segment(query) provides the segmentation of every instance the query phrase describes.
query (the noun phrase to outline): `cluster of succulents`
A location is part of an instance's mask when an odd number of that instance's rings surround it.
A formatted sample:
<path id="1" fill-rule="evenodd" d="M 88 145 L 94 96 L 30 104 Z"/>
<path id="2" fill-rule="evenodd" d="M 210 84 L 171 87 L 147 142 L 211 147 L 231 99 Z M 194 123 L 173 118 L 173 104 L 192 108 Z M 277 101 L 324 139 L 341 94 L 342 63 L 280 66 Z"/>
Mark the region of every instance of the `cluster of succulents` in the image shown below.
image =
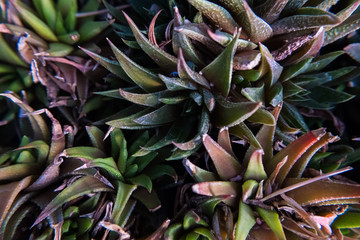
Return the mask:
<path id="1" fill-rule="evenodd" d="M 36 0 L 30 1 L 0 0 L 0 194 L 0 239 L 118 239 L 171 240 L 320 239 L 360 239 L 360 181 L 358 177 L 360 154 L 357 107 L 360 94 L 360 0 L 188 0 L 184 1 L 168 0 Z"/>

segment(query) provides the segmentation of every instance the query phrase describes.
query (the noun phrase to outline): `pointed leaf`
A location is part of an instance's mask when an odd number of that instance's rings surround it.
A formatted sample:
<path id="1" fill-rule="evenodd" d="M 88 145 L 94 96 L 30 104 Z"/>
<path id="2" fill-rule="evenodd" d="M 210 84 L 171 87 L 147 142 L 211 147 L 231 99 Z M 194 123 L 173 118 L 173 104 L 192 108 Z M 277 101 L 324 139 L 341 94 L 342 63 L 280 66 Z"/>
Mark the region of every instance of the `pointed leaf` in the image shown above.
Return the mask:
<path id="1" fill-rule="evenodd" d="M 241 173 L 241 165 L 237 160 L 210 137 L 206 134 L 203 137 L 203 143 L 213 162 L 217 171 L 217 172 L 222 180 L 228 180 L 235 177 Z"/>
<path id="2" fill-rule="evenodd" d="M 306 7 L 307 8 L 302 8 L 297 11 L 297 15 L 295 15 L 283 18 L 273 23 L 271 26 L 275 35 L 283 34 L 295 31 L 298 31 L 306 29 L 319 27 L 324 26 L 329 26 L 339 24 L 341 21 L 337 16 L 326 11 L 321 10 L 316 8 Z"/>
<path id="3" fill-rule="evenodd" d="M 326 31 L 324 39 L 323 47 L 355 31 L 360 28 L 360 14 L 355 14 L 357 15 L 353 15 L 347 19 L 347 20 L 340 24 L 330 30 Z"/>
<path id="4" fill-rule="evenodd" d="M 79 46 L 79 48 L 87 54 L 92 58 L 98 63 L 102 66 L 108 70 L 112 73 L 121 78 L 125 80 L 130 81 L 129 77 L 118 62 L 101 56 L 91 51 L 86 49 Z"/>
<path id="5" fill-rule="evenodd" d="M 360 186 L 357 184 L 352 184 L 333 181 L 333 182 L 326 180 L 321 180 L 306 185 L 302 187 L 293 190 L 286 193 L 286 195 L 292 198 L 298 203 L 303 206 L 312 205 L 334 205 L 337 201 L 341 201 L 341 204 L 352 203 L 352 199 L 358 201 L 360 198 Z M 285 186 L 290 186 L 297 183 L 301 182 L 308 179 L 302 179 L 290 178 L 285 181 Z"/>
<path id="6" fill-rule="evenodd" d="M 29 186 L 33 180 L 33 176 L 28 176 L 21 180 L 21 181 L 4 184 L 0 186 L 0 195 L 3 202 L 0 207 L 0 226 L 1 226 L 5 219 L 12 206 L 15 199 L 21 191 Z"/>
<path id="7" fill-rule="evenodd" d="M 126 184 L 118 180 L 117 185 L 117 186 L 115 202 L 111 216 L 111 221 L 117 224 L 119 224 L 123 221 L 122 216 L 122 212 L 123 212 L 130 197 L 137 187 L 134 185 Z"/>
<path id="8" fill-rule="evenodd" d="M 221 127 L 225 126 L 227 127 L 231 127 L 236 125 L 242 122 L 248 118 L 258 110 L 261 105 L 261 103 L 244 102 L 235 103 L 233 102 L 229 102 L 223 99 L 219 98 L 218 97 L 217 102 L 217 103 L 213 112 L 214 120 L 217 126 Z"/>
<path id="9" fill-rule="evenodd" d="M 249 161 L 246 171 L 244 175 L 244 179 L 247 180 L 251 179 L 259 182 L 262 180 L 263 180 L 267 179 L 267 175 L 264 169 L 262 158 L 263 152 L 262 150 L 255 150 L 252 154 Z"/>
<path id="10" fill-rule="evenodd" d="M 260 149 L 262 148 L 260 144 L 252 132 L 246 125 L 245 123 L 241 122 L 240 123 L 230 128 L 229 130 L 231 134 L 236 136 L 250 143 L 251 146 L 249 147 L 256 149 Z"/>
<path id="11" fill-rule="evenodd" d="M 160 108 L 156 110 L 142 116 L 133 120 L 135 122 L 142 125 L 159 125 L 168 123 L 174 121 L 176 118 L 177 109 L 175 106 L 169 105 L 165 105 Z"/>
<path id="12" fill-rule="evenodd" d="M 214 181 L 216 180 L 216 176 L 214 173 L 210 172 L 198 167 L 192 163 L 188 159 L 184 159 L 183 162 L 183 164 L 188 173 L 198 182 L 203 182 Z"/>
<path id="13" fill-rule="evenodd" d="M 133 61 L 129 58 L 123 53 L 109 40 L 108 41 L 114 53 L 121 66 L 128 76 L 140 87 L 149 92 L 155 91 L 161 89 L 163 86 L 162 82 L 155 73 L 153 73 L 150 71 L 142 67 Z"/>
<path id="14" fill-rule="evenodd" d="M 35 226 L 59 208 L 64 204 L 72 200 L 90 193 L 99 192 L 108 192 L 113 190 L 102 182 L 95 178 L 91 176 L 86 176 L 81 178 L 66 188 L 53 199 L 43 210 L 38 217 L 33 225 Z"/>
<path id="15" fill-rule="evenodd" d="M 237 222 L 235 228 L 235 239 L 238 240 L 246 240 L 250 231 L 255 224 L 256 223 L 254 215 L 252 209 L 247 205 L 241 201 L 239 203 L 239 214 Z"/>
<path id="16" fill-rule="evenodd" d="M 56 42 L 57 38 L 53 32 L 48 26 L 46 23 L 45 23 L 34 14 L 30 9 L 30 8 L 20 1 L 14 0 L 12 2 L 14 6 L 24 20 L 41 36 L 45 39 L 51 41 Z"/>
<path id="17" fill-rule="evenodd" d="M 133 32 L 137 42 L 144 52 L 154 60 L 160 67 L 169 72 L 176 70 L 177 60 L 176 58 L 158 47 L 152 44 L 141 32 L 130 18 L 128 15 L 123 12 L 124 15 L 130 26 L 130 27 Z"/>
<path id="18" fill-rule="evenodd" d="M 280 219 L 278 213 L 273 210 L 270 210 L 264 209 L 260 207 L 256 207 L 256 210 L 264 221 L 268 224 L 271 229 L 275 234 L 279 240 L 284 240 L 286 239 L 283 228 L 281 224 Z"/>
<path id="19" fill-rule="evenodd" d="M 231 34 L 235 32 L 236 28 L 238 28 L 239 27 L 229 12 L 224 8 L 214 3 L 204 0 L 188 0 L 189 3 L 198 10 L 201 14 L 205 16 L 214 24 L 225 31 Z"/>
<path id="20" fill-rule="evenodd" d="M 243 0 L 238 1 L 236 0 L 220 0 L 231 12 L 234 16 L 235 19 L 247 34 L 252 42 L 258 43 L 266 40 L 272 36 L 272 30 L 270 26 L 261 18 L 256 15 L 252 10 L 249 5 L 247 1 Z"/>
<path id="21" fill-rule="evenodd" d="M 221 54 L 214 59 L 211 63 L 201 70 L 201 72 L 205 78 L 209 81 L 214 84 L 215 87 L 219 90 L 221 94 L 225 97 L 229 94 L 231 83 L 233 67 L 233 60 L 236 50 L 236 41 L 239 37 L 239 31 L 236 36 L 233 40 L 225 49 Z"/>
<path id="22" fill-rule="evenodd" d="M 269 174 L 273 171 L 278 163 L 286 156 L 288 156 L 288 160 L 280 170 L 276 180 L 277 183 L 280 184 L 284 181 L 289 172 L 293 166 L 300 157 L 305 152 L 325 134 L 325 130 L 321 128 L 321 129 L 311 131 L 307 133 L 300 137 L 290 144 L 284 149 L 278 153 L 267 163 L 265 163 L 265 168 Z"/>

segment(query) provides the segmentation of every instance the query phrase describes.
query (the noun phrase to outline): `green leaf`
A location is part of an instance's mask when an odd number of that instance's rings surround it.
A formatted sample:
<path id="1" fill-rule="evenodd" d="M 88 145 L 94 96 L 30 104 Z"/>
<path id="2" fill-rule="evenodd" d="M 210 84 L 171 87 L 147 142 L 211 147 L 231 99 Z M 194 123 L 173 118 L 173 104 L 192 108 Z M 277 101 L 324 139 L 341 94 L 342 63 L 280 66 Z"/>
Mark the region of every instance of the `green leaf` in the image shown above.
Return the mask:
<path id="1" fill-rule="evenodd" d="M 340 229 L 353 228 L 359 228 L 360 226 L 360 213 L 358 212 L 351 212 L 349 209 L 348 211 L 341 215 L 337 217 L 333 223 L 331 225 L 332 228 Z"/>
<path id="2" fill-rule="evenodd" d="M 46 123 L 43 118 L 39 115 L 32 114 L 34 111 L 31 107 L 22 101 L 15 95 L 14 94 L 2 93 L 0 96 L 3 96 L 8 98 L 14 102 L 16 104 L 26 113 L 29 120 L 31 124 L 34 136 L 34 139 L 40 140 L 44 140 L 45 142 L 49 142 L 50 140 L 50 133 Z"/>
<path id="3" fill-rule="evenodd" d="M 34 14 L 30 8 L 20 1 L 13 1 L 13 5 L 19 13 L 22 18 L 42 37 L 47 40 L 54 42 L 58 40 L 53 31 L 49 28 L 47 24 L 45 23 Z"/>
<path id="4" fill-rule="evenodd" d="M 6 184 L 2 184 L 0 187 L 0 194 L 3 204 L 1 204 L 0 209 L 0 225 L 1 227 L 5 219 L 13 204 L 13 203 L 20 192 L 24 189 L 28 187 L 31 183 L 33 179 L 33 177 L 32 176 L 28 176 L 26 177 L 20 181 Z"/>
<path id="5" fill-rule="evenodd" d="M 122 217 L 122 213 L 123 212 L 127 202 L 128 202 L 130 197 L 137 187 L 133 185 L 126 184 L 120 181 L 117 181 L 117 188 L 115 202 L 111 216 L 111 221 L 117 224 L 118 224 L 124 220 L 120 218 Z"/>
<path id="6" fill-rule="evenodd" d="M 148 210 L 152 212 L 157 210 L 161 207 L 161 203 L 155 191 L 150 192 L 144 188 L 138 188 L 133 194 L 132 196 L 136 199 L 140 201 Z"/>
<path id="7" fill-rule="evenodd" d="M 219 90 L 221 94 L 225 97 L 229 94 L 231 83 L 233 67 L 233 58 L 235 54 L 236 50 L 236 41 L 239 37 L 239 31 L 236 36 L 233 40 L 225 49 L 221 54 L 214 59 L 211 63 L 201 70 L 202 73 L 205 78 L 215 85 L 215 87 Z"/>
<path id="8" fill-rule="evenodd" d="M 166 77 L 166 76 L 159 74 L 159 78 L 164 82 L 168 90 L 172 91 L 185 90 L 189 89 L 192 90 L 197 90 L 197 86 L 193 83 L 187 79 L 175 78 Z"/>
<path id="9" fill-rule="evenodd" d="M 360 28 L 360 14 L 355 14 L 357 15 L 353 15 L 350 17 L 345 21 L 329 30 L 325 32 L 325 36 L 323 46 L 325 46 L 355 31 Z"/>
<path id="10" fill-rule="evenodd" d="M 50 56 L 55 57 L 63 57 L 69 55 L 72 51 L 73 53 L 74 48 L 73 47 L 66 44 L 60 43 L 51 43 L 50 42 L 49 47 L 46 51 Z"/>
<path id="11" fill-rule="evenodd" d="M 262 148 L 260 144 L 252 132 L 246 125 L 245 123 L 241 122 L 240 123 L 230 128 L 229 129 L 229 130 L 231 134 L 236 136 L 249 142 L 251 146 L 252 147 L 256 149 L 260 149 Z"/>
<path id="12" fill-rule="evenodd" d="M 169 105 L 164 105 L 158 109 L 142 116 L 133 120 L 135 122 L 142 125 L 160 125 L 172 122 L 176 119 L 176 115 L 177 109 L 175 106 Z"/>
<path id="13" fill-rule="evenodd" d="M 54 2 L 51 0 L 40 0 L 41 8 L 42 8 L 42 12 L 47 23 L 50 29 L 55 30 L 56 22 L 56 11 Z"/>
<path id="14" fill-rule="evenodd" d="M 259 123 L 267 125 L 275 125 L 275 120 L 272 114 L 268 111 L 263 108 L 258 108 L 252 115 L 247 118 L 248 121 L 252 122 Z"/>
<path id="15" fill-rule="evenodd" d="M 268 224 L 271 229 L 275 234 L 279 240 L 285 240 L 286 238 L 278 213 L 274 210 L 270 210 L 264 209 L 260 207 L 255 207 L 257 212 L 258 212 L 262 219 Z"/>
<path id="16" fill-rule="evenodd" d="M 202 75 L 192 70 L 187 64 L 184 58 L 182 49 L 180 48 L 178 51 L 178 59 L 177 68 L 178 74 L 181 79 L 190 80 L 196 83 L 205 87 L 208 89 L 210 89 L 210 85 L 206 78 L 202 76 Z"/>
<path id="17" fill-rule="evenodd" d="M 215 181 L 216 179 L 216 175 L 213 173 L 205 170 L 199 167 L 198 167 L 192 163 L 188 159 L 184 159 L 183 162 L 183 164 L 188 173 L 198 182 L 202 182 Z"/>
<path id="18" fill-rule="evenodd" d="M 241 165 L 237 159 L 236 159 L 229 153 L 224 149 L 209 136 L 206 134 L 204 135 L 203 136 L 203 143 L 212 160 L 214 164 L 218 174 L 222 180 L 228 180 L 237 176 L 240 175 L 241 171 Z"/>
<path id="19" fill-rule="evenodd" d="M 268 88 L 274 84 L 279 79 L 282 72 L 283 68 L 280 64 L 276 62 L 267 48 L 267 47 L 260 43 L 259 42 L 260 51 L 262 56 L 260 68 L 259 69 L 260 73 L 260 77 L 264 77 L 265 86 Z"/>
<path id="20" fill-rule="evenodd" d="M 137 42 L 143 51 L 149 56 L 162 68 L 169 73 L 176 70 L 177 63 L 177 59 L 163 50 L 156 46 L 151 43 L 141 32 L 130 18 L 128 15 L 123 12 L 124 15 L 130 26 L 131 30 L 132 30 Z"/>
<path id="21" fill-rule="evenodd" d="M 98 158 L 102 158 L 106 157 L 104 153 L 99 149 L 94 147 L 80 146 L 79 147 L 75 147 L 69 148 L 64 151 L 65 156 L 69 158 L 84 158 L 90 160 L 94 160 Z"/>
<path id="22" fill-rule="evenodd" d="M 214 119 L 214 121 L 219 128 L 225 126 L 230 127 L 234 126 L 247 119 L 259 109 L 262 103 L 242 102 L 236 103 L 227 101 L 218 97 L 217 103 L 213 112 L 212 116 Z"/>
<path id="23" fill-rule="evenodd" d="M 184 230 L 189 230 L 195 227 L 199 226 L 203 226 L 207 227 L 208 225 L 205 221 L 198 216 L 194 211 L 190 210 L 185 215 L 183 219 L 183 226 Z"/>
<path id="24" fill-rule="evenodd" d="M 122 89 L 119 89 L 120 93 L 120 95 L 130 102 L 145 106 L 154 107 L 155 107 L 161 104 L 160 100 L 163 96 L 164 98 L 168 92 L 167 91 L 163 91 L 145 94 L 134 93 L 126 91 Z"/>
<path id="25" fill-rule="evenodd" d="M 258 43 L 263 42 L 272 36 L 272 28 L 261 18 L 256 15 L 252 10 L 249 5 L 247 1 L 243 0 L 238 1 L 236 0 L 220 0 L 231 12 L 234 16 L 235 19 L 244 30 L 252 42 Z"/>
<path id="26" fill-rule="evenodd" d="M 239 26 L 235 21 L 229 12 L 224 8 L 214 3 L 204 0 L 188 0 L 189 3 L 198 10 L 201 14 L 205 16 L 215 25 L 227 32 L 231 34 L 233 34 L 238 27 L 239 29 Z"/>
<path id="27" fill-rule="evenodd" d="M 100 129 L 95 126 L 86 126 L 86 130 L 88 134 L 93 146 L 99 149 L 104 152 L 104 139 L 105 135 Z"/>
<path id="28" fill-rule="evenodd" d="M 250 87 L 244 88 L 241 90 L 241 94 L 249 100 L 249 101 L 254 102 L 258 102 L 265 103 L 265 97 L 264 84 L 263 84 L 259 87 Z"/>
<path id="29" fill-rule="evenodd" d="M 179 49 L 182 49 L 184 53 L 185 58 L 193 62 L 198 66 L 202 67 L 205 65 L 204 64 L 197 50 L 190 40 L 186 35 L 182 33 L 177 31 L 173 31 L 172 39 L 172 43 L 173 49 L 176 54 L 179 52 Z M 183 25 L 183 20 L 181 16 L 177 7 L 175 7 L 174 10 L 174 27 L 179 27 Z"/>
<path id="30" fill-rule="evenodd" d="M 152 191 L 152 182 L 149 176 L 148 176 L 144 174 L 141 174 L 134 177 L 128 179 L 131 183 L 135 185 L 144 187 L 145 188 L 150 192 Z"/>
<path id="31" fill-rule="evenodd" d="M 296 64 L 285 67 L 281 75 L 280 80 L 282 83 L 299 75 L 309 69 L 309 67 L 312 67 L 313 63 L 314 65 L 316 61 L 311 61 L 314 59 L 312 58 L 308 58 L 306 59 L 305 59 Z M 320 66 L 318 70 L 318 68 L 315 69 L 318 71 L 320 71 Z"/>
<path id="32" fill-rule="evenodd" d="M 83 42 L 88 41 L 97 36 L 103 31 L 110 25 L 109 22 L 105 21 L 86 21 L 86 22 L 82 24 L 78 30 L 78 31 L 80 35 L 80 40 L 78 41 Z"/>
<path id="33" fill-rule="evenodd" d="M 244 240 L 247 238 L 250 231 L 255 224 L 256 223 L 254 215 L 252 209 L 247 205 L 241 201 L 239 203 L 239 213 L 235 228 L 235 239 L 238 240 Z"/>
<path id="34" fill-rule="evenodd" d="M 59 208 L 64 204 L 72 200 L 77 198 L 91 193 L 100 192 L 108 192 L 113 190 L 96 178 L 90 176 L 86 176 L 81 178 L 66 188 L 57 195 L 42 211 L 38 217 L 33 225 L 34 226 L 39 223 Z"/>
<path id="35" fill-rule="evenodd" d="M 255 150 L 252 154 L 249 160 L 248 167 L 247 165 L 246 171 L 244 175 L 244 180 L 248 180 L 250 179 L 255 180 L 259 182 L 262 180 L 263 180 L 267 179 L 267 175 L 264 169 L 262 158 L 263 152 L 262 150 Z"/>
<path id="36" fill-rule="evenodd" d="M 271 25 L 274 35 L 278 35 L 287 33 L 297 31 L 324 26 L 330 26 L 339 24 L 342 21 L 335 15 L 326 11 L 310 7 L 305 7 L 307 8 L 302 8 L 298 10 L 296 15 L 291 16 L 283 18 L 275 22 Z"/>
<path id="37" fill-rule="evenodd" d="M 162 82 L 156 74 L 142 67 L 133 61 L 129 58 L 123 53 L 109 40 L 108 41 L 115 55 L 121 66 L 126 73 L 137 85 L 143 89 L 148 92 L 151 92 L 156 91 L 164 87 Z"/>
<path id="38" fill-rule="evenodd" d="M 285 102 L 284 101 L 283 107 L 283 111 L 282 109 L 281 116 L 285 119 L 287 123 L 289 123 L 291 127 L 299 128 L 303 130 L 305 132 L 309 131 L 309 129 L 302 116 L 295 107 Z"/>
<path id="39" fill-rule="evenodd" d="M 6 42 L 2 35 L 0 33 L 0 54 L 2 61 L 4 61 L 8 63 L 20 66 L 27 67 L 27 64 L 14 52 Z"/>
<path id="40" fill-rule="evenodd" d="M 79 46 L 79 48 L 87 54 L 102 66 L 108 70 L 112 73 L 124 80 L 131 81 L 126 73 L 118 62 L 101 56 L 91 51 L 86 49 Z"/>

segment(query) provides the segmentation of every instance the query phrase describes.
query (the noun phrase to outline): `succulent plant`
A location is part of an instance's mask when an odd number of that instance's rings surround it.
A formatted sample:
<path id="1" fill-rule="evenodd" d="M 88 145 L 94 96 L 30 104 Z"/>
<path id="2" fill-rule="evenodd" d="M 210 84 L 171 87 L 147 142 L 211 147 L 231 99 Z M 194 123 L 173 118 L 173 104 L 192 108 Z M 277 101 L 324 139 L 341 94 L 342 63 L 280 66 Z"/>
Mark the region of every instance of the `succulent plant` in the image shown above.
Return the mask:
<path id="1" fill-rule="evenodd" d="M 355 112 L 347 113 L 348 108 L 356 106 L 360 92 L 359 0 L 340 1 L 336 0 L 186 0 L 101 1 L 95 0 L 36 0 L 32 1 L 2 0 L 0 6 L 0 196 L 4 203 L 0 206 L 0 239 L 141 239 L 145 240 L 166 239 L 228 239 L 357 239 L 360 235 L 360 187 L 357 173 L 360 159 L 358 123 Z"/>
<path id="2" fill-rule="evenodd" d="M 316 152 L 327 144 L 337 140 L 337 137 L 325 132 L 324 129 L 313 130 L 301 136 L 273 156 L 273 136 L 275 127 L 263 126 L 256 136 L 263 146 L 263 150 L 256 150 L 249 148 L 242 162 L 237 160 L 232 150 L 228 130 L 221 128 L 217 142 L 207 135 L 203 136 L 203 142 L 215 168 L 215 173 L 200 168 L 185 159 L 184 164 L 188 171 L 198 183 L 191 187 L 195 193 L 212 197 L 228 197 L 222 201 L 238 210 L 238 217 L 235 226 L 234 239 L 245 239 L 249 236 L 256 239 L 262 239 L 264 233 L 268 232 L 267 227 L 262 232 L 258 230 L 258 226 L 269 226 L 275 239 L 286 239 L 295 233 L 303 238 L 322 237 L 329 237 L 333 234 L 331 226 L 332 222 L 347 209 L 348 205 L 357 204 L 359 200 L 359 185 L 351 183 L 345 180 L 331 179 L 329 177 L 348 170 L 348 168 L 336 170 L 332 172 L 324 174 L 315 170 L 307 170 L 306 166 Z M 276 119 L 279 115 L 280 107 L 276 107 L 274 113 Z M 287 235 L 290 230 L 291 234 Z"/>
<path id="3" fill-rule="evenodd" d="M 139 147 L 150 139 L 147 132 L 137 136 L 129 146 L 120 129 L 113 129 L 109 134 L 111 150 L 107 150 L 104 140 L 105 134 L 95 126 L 87 127 L 87 131 L 93 147 L 85 146 L 64 146 L 71 144 L 74 137 L 69 134 L 66 142 L 64 133 L 59 123 L 48 110 L 44 110 L 53 122 L 53 131 L 50 145 L 48 139 L 50 134 L 42 117 L 35 114 L 33 110 L 15 96 L 10 94 L 2 94 L 15 102 L 27 113 L 33 129 L 34 139 L 41 138 L 30 142 L 29 137 L 24 137 L 19 147 L 1 155 L 1 180 L 2 195 L 6 203 L 3 207 L 1 218 L 1 230 L 8 240 L 18 235 L 16 229 L 23 227 L 24 222 L 28 218 L 31 211 L 36 218 L 32 220 L 32 231 L 28 230 L 26 234 L 47 238 L 53 236 L 58 240 L 62 236 L 66 238 L 81 238 L 88 239 L 91 235 L 95 235 L 104 228 L 110 229 L 101 234 L 109 235 L 109 230 L 116 232 L 122 237 L 130 235 L 124 230 L 137 201 L 141 202 L 151 211 L 155 211 L 162 205 L 152 185 L 152 181 L 164 175 L 168 175 L 177 180 L 176 172 L 172 167 L 162 163 L 161 152 L 146 152 Z M 110 239 L 115 238 L 116 234 L 110 234 Z"/>

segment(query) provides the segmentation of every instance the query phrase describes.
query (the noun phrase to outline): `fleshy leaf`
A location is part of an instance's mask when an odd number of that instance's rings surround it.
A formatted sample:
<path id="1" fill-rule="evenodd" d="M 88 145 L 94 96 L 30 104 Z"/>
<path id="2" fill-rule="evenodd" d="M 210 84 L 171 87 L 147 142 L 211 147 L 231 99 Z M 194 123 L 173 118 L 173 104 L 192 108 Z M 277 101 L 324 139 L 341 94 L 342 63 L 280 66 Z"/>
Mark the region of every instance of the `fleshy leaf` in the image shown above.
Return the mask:
<path id="1" fill-rule="evenodd" d="M 202 182 L 215 181 L 216 179 L 216 177 L 214 173 L 210 172 L 198 167 L 194 164 L 188 159 L 184 159 L 183 162 L 183 164 L 186 169 L 191 176 L 198 182 Z"/>
<path id="2" fill-rule="evenodd" d="M 15 199 L 19 193 L 20 192 L 31 184 L 33 177 L 31 176 L 27 176 L 22 180 L 18 182 L 15 182 L 1 185 L 0 190 L 1 188 L 0 194 L 3 204 L 1 204 L 0 211 L 0 226 L 1 226 L 11 207 Z"/>
<path id="3" fill-rule="evenodd" d="M 265 168 L 268 174 L 271 174 L 274 170 L 277 164 L 283 160 L 285 156 L 288 156 L 288 160 L 280 170 L 276 180 L 277 183 L 280 184 L 284 181 L 289 172 L 293 166 L 299 158 L 305 152 L 325 134 L 325 129 L 317 129 L 319 130 L 314 130 L 307 133 L 297 139 L 291 143 L 284 149 L 276 154 L 269 162 L 265 163 Z"/>
<path id="4" fill-rule="evenodd" d="M 239 27 L 229 12 L 224 8 L 214 3 L 204 0 L 188 0 L 189 3 L 205 16 L 214 24 L 225 31 L 231 34 L 235 32 L 236 28 L 238 28 Z"/>
<path id="5" fill-rule="evenodd" d="M 273 210 L 270 210 L 264 209 L 260 207 L 256 207 L 256 210 L 264 221 L 266 222 L 275 234 L 279 240 L 284 240 L 286 239 L 284 231 L 282 226 L 280 220 L 278 213 Z"/>
<path id="6" fill-rule="evenodd" d="M 349 228 L 359 228 L 360 226 L 360 213 L 358 212 L 351 212 L 350 210 L 337 217 L 330 227 L 338 229 Z"/>
<path id="7" fill-rule="evenodd" d="M 326 180 L 320 180 L 290 191 L 285 194 L 292 198 L 298 203 L 303 206 L 312 205 L 334 205 L 337 201 L 341 202 L 340 204 L 352 203 L 352 199 L 358 201 L 360 198 L 360 188 L 358 184 L 352 184 L 333 181 L 333 182 Z M 307 179 L 288 178 L 284 184 L 288 186 L 298 183 Z"/>
<path id="8" fill-rule="evenodd" d="M 234 16 L 235 19 L 247 34 L 251 41 L 256 43 L 264 41 L 272 36 L 272 28 L 261 18 L 256 15 L 252 10 L 249 5 L 247 1 L 243 0 L 238 1 L 232 0 L 220 0 L 231 12 Z"/>
<path id="9" fill-rule="evenodd" d="M 271 26 L 275 35 L 283 34 L 291 32 L 296 31 L 324 26 L 330 25 L 335 25 L 340 23 L 341 21 L 337 16 L 328 12 L 314 8 L 308 7 L 297 10 L 297 15 L 295 15 L 283 18 L 273 23 Z"/>
<path id="10" fill-rule="evenodd" d="M 135 190 L 137 187 L 134 185 L 126 184 L 118 180 L 117 185 L 117 195 L 116 195 L 114 207 L 111 215 L 111 219 L 114 223 L 119 224 L 124 220 L 122 218 L 121 220 L 122 214 L 124 210 L 127 202 L 128 202 L 131 195 Z"/>
<path id="11" fill-rule="evenodd" d="M 133 120 L 135 122 L 142 125 L 159 125 L 168 123 L 175 120 L 176 118 L 176 112 L 177 108 L 171 105 L 165 105 L 160 108 L 142 116 Z"/>
<path id="12" fill-rule="evenodd" d="M 283 69 L 283 68 L 280 64 L 276 62 L 267 48 L 267 47 L 260 43 L 259 45 L 260 47 L 260 51 L 262 56 L 260 68 L 259 67 L 260 73 L 260 77 L 264 76 L 265 80 L 264 80 L 266 87 L 269 87 L 273 85 L 279 78 Z"/>
<path id="13" fill-rule="evenodd" d="M 190 69 L 190 68 L 187 64 L 184 58 L 182 49 L 180 47 L 178 50 L 178 58 L 177 69 L 179 77 L 182 79 L 190 80 L 209 89 L 210 89 L 210 85 L 208 81 L 200 74 Z"/>
<path id="14" fill-rule="evenodd" d="M 86 49 L 79 46 L 79 48 L 87 54 L 92 58 L 98 63 L 102 66 L 108 70 L 112 73 L 121 78 L 128 81 L 131 81 L 126 73 L 118 62 L 101 56 L 91 51 Z"/>
<path id="15" fill-rule="evenodd" d="M 204 64 L 197 50 L 193 44 L 192 43 L 189 37 L 187 37 L 184 33 L 177 31 L 173 31 L 172 41 L 172 45 L 175 53 L 177 54 L 179 50 L 179 49 L 183 49 L 185 58 L 193 62 L 197 65 L 202 67 Z M 181 27 L 183 24 L 183 20 L 181 16 L 177 7 L 175 7 L 174 10 L 174 27 Z"/>
<path id="16" fill-rule="evenodd" d="M 251 146 L 249 147 L 256 149 L 260 149 L 262 148 L 260 144 L 250 129 L 247 127 L 245 123 L 241 122 L 240 123 L 230 128 L 229 129 L 229 130 L 231 134 L 236 136 L 249 142 Z"/>
<path id="17" fill-rule="evenodd" d="M 148 92 L 152 92 L 160 89 L 164 86 L 162 82 L 156 74 L 144 68 L 133 61 L 123 53 L 109 40 L 108 41 L 115 55 L 121 66 L 126 73 L 138 86 L 142 88 L 146 91 Z"/>
<path id="18" fill-rule="evenodd" d="M 261 103 L 243 102 L 236 103 L 232 102 L 229 102 L 223 99 L 219 98 L 216 105 L 214 110 L 213 113 L 214 122 L 215 122 L 217 126 L 222 127 L 226 126 L 227 127 L 231 127 L 236 125 L 242 122 L 248 118 L 258 110 L 262 104 Z"/>
<path id="19" fill-rule="evenodd" d="M 246 171 L 244 175 L 244 179 L 247 180 L 251 179 L 254 180 L 259 181 L 267 179 L 267 175 L 264 169 L 262 158 L 263 152 L 262 150 L 255 150 L 252 154 L 249 160 L 248 167 L 247 165 Z"/>
<path id="20" fill-rule="evenodd" d="M 225 98 L 229 93 L 231 85 L 232 74 L 233 68 L 233 60 L 236 50 L 236 41 L 239 36 L 239 31 L 236 36 L 233 40 L 225 49 L 221 54 L 214 59 L 211 63 L 201 70 L 201 72 L 205 78 L 215 85 L 215 89 L 216 87 Z"/>
<path id="21" fill-rule="evenodd" d="M 351 57 L 355 60 L 360 63 L 360 43 L 353 43 L 355 44 L 350 44 L 344 48 L 345 52 Z"/>
<path id="22" fill-rule="evenodd" d="M 28 9 L 30 8 L 20 1 L 16 0 L 12 1 L 13 5 L 19 13 L 30 26 L 41 36 L 45 39 L 47 40 L 56 42 L 57 38 L 53 32 L 48 26 L 46 23 L 45 23 L 34 14 L 30 9 Z"/>
<path id="23" fill-rule="evenodd" d="M 131 28 L 136 39 L 136 40 L 143 51 L 157 63 L 160 67 L 169 72 L 175 71 L 176 70 L 177 60 L 176 58 L 158 47 L 152 44 L 141 32 L 130 18 L 128 15 L 123 12 L 123 13 Z"/>
<path id="24" fill-rule="evenodd" d="M 113 190 L 96 178 L 90 176 L 86 176 L 81 178 L 69 186 L 56 196 L 43 210 L 38 217 L 33 225 L 35 226 L 59 208 L 64 204 L 74 199 L 90 193 L 99 192 L 107 192 Z"/>
<path id="25" fill-rule="evenodd" d="M 239 203 L 239 214 L 237 222 L 235 228 L 235 239 L 238 240 L 245 240 L 248 236 L 249 233 L 251 229 L 255 224 L 256 223 L 253 211 L 250 207 L 241 201 Z"/>
<path id="26" fill-rule="evenodd" d="M 333 28 L 327 31 L 326 32 L 325 34 L 323 46 L 325 46 L 355 31 L 360 28 L 360 14 L 355 14 L 357 15 L 353 15 L 350 17 L 345 21 Z"/>
<path id="27" fill-rule="evenodd" d="M 203 143 L 213 162 L 217 171 L 217 172 L 222 180 L 228 180 L 235 177 L 241 173 L 241 164 L 229 153 L 224 149 L 209 136 L 206 133 L 203 137 Z"/>
<path id="28" fill-rule="evenodd" d="M 213 196 L 217 197 L 222 196 L 230 196 L 229 198 L 224 200 L 225 203 L 231 206 L 237 205 L 236 204 L 235 198 L 238 197 L 241 192 L 241 187 L 240 183 L 235 182 L 221 181 L 213 181 L 211 182 L 206 182 L 198 183 L 192 186 L 192 188 L 193 192 L 202 195 L 209 196 Z"/>

